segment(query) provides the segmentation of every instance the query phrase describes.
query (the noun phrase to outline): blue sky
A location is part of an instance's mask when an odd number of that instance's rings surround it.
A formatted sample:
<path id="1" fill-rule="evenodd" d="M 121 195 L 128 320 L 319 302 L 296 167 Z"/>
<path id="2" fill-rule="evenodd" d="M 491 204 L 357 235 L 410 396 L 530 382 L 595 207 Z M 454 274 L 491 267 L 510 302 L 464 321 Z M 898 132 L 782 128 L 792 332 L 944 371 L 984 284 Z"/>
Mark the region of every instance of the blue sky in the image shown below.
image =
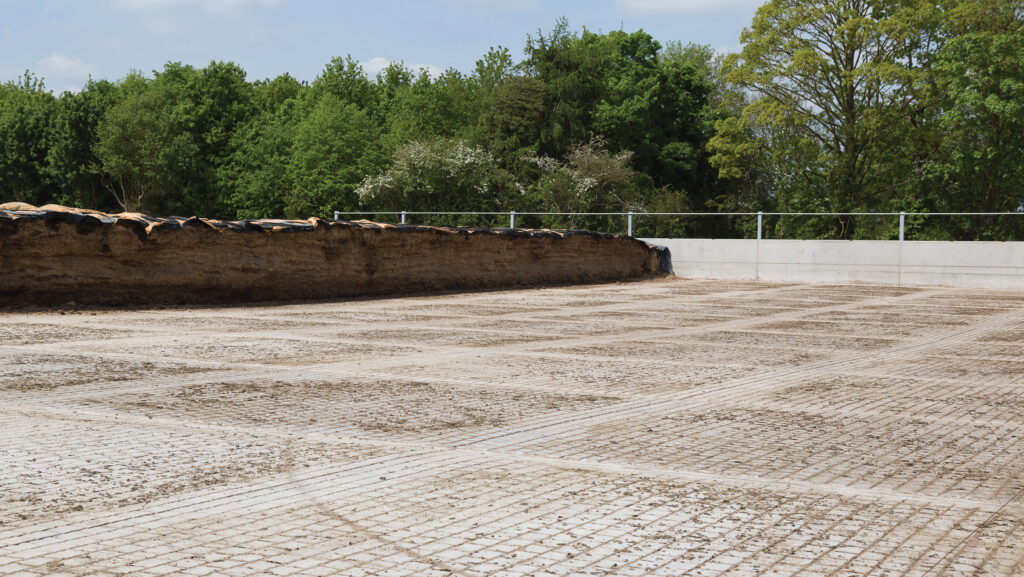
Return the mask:
<path id="1" fill-rule="evenodd" d="M 761 0 L 441 0 L 405 1 L 393 0 L 316 2 L 299 0 L 0 0 L 0 82 L 16 79 L 26 68 L 44 77 L 50 90 L 79 89 L 89 77 L 117 80 L 133 68 L 148 73 L 171 60 L 201 66 L 212 60 L 232 60 L 242 65 L 251 81 L 287 72 L 303 80 L 312 80 L 331 57 L 350 54 L 373 73 L 393 59 L 433 69 L 454 68 L 468 72 L 491 45 L 507 46 L 518 60 L 528 35 L 550 30 L 558 17 L 566 16 L 573 28 L 597 31 L 644 29 L 662 42 L 673 40 L 709 44 L 720 51 L 737 50 L 741 30 L 749 24 Z"/>

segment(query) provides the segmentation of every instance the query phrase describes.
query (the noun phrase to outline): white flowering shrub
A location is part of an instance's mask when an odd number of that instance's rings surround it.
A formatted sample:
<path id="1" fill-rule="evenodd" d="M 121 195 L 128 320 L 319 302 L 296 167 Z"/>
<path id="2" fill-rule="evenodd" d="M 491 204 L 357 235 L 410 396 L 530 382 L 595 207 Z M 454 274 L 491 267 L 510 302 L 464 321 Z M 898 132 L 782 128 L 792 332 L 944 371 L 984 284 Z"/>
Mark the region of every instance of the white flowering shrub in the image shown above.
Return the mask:
<path id="1" fill-rule="evenodd" d="M 494 211 L 515 209 L 517 198 L 522 196 L 523 190 L 508 173 L 499 167 L 494 157 L 482 148 L 469 145 L 462 141 L 441 139 L 431 142 L 412 142 L 403 146 L 394 154 L 392 166 L 376 175 L 368 176 L 356 190 L 362 205 L 373 210 L 443 211 Z"/>
<path id="2" fill-rule="evenodd" d="M 541 173 L 531 190 L 531 195 L 547 212 L 615 212 L 642 211 L 644 206 L 635 181 L 635 174 L 630 165 L 633 153 L 626 151 L 613 154 L 608 151 L 600 139 L 595 139 L 590 142 L 573 148 L 564 162 L 546 156 L 528 159 Z M 573 228 L 589 221 L 582 219 L 568 217 L 555 220 Z"/>

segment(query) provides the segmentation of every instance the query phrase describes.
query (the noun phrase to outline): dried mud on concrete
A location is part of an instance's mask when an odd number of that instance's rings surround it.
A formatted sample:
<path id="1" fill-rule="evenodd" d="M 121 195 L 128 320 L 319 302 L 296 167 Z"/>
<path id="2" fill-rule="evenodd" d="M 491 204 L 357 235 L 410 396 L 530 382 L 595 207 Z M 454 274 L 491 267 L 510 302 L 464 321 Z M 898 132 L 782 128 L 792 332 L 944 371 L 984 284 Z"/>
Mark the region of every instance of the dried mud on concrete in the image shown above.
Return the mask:
<path id="1" fill-rule="evenodd" d="M 1024 575 L 1024 292 L 736 283 L 668 279 L 648 282 L 280 306 L 85 312 L 0 313 L 0 575 L 503 575 L 914 575 Z"/>

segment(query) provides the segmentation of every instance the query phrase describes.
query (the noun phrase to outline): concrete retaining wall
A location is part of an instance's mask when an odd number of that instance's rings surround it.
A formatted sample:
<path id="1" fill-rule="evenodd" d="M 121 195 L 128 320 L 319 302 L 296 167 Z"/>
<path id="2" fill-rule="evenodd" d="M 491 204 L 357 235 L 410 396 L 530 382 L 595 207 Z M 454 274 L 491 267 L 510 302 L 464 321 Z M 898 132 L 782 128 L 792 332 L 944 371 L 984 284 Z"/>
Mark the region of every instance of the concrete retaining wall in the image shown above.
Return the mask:
<path id="1" fill-rule="evenodd" d="M 670 248 L 674 273 L 680 277 L 828 283 L 867 283 L 897 285 L 930 285 L 975 288 L 1024 289 L 1024 242 L 848 241 L 811 240 L 645 239 L 651 243 Z"/>

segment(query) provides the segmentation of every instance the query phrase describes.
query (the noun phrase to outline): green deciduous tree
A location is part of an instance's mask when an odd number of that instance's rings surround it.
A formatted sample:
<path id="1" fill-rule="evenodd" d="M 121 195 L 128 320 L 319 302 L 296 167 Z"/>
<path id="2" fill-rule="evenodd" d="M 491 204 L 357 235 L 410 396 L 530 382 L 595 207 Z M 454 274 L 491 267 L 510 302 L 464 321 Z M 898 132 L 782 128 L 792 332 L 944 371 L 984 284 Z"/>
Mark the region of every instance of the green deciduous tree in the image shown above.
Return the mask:
<path id="1" fill-rule="evenodd" d="M 230 203 L 236 218 L 281 218 L 285 214 L 286 200 L 293 188 L 291 178 L 293 174 L 289 168 L 291 162 L 296 129 L 299 122 L 297 100 L 290 100 L 282 104 L 278 110 L 264 112 L 236 130 L 232 146 L 234 152 L 229 162 L 222 168 L 220 181 L 230 190 Z"/>
<path id="2" fill-rule="evenodd" d="M 12 200 L 36 204 L 46 203 L 55 197 L 56 190 L 47 173 L 47 157 L 51 128 L 57 112 L 57 101 L 45 88 L 42 80 L 27 72 L 16 82 L 10 82 L 0 85 L 0 185 Z"/>
<path id="3" fill-rule="evenodd" d="M 627 71 L 611 80 L 608 95 L 597 104 L 594 115 L 596 132 L 608 140 L 615 149 L 632 151 L 635 156 L 634 165 L 636 169 L 647 175 L 659 186 L 673 186 L 681 188 L 697 188 L 701 163 L 704 157 L 705 125 L 701 116 L 707 104 L 707 94 L 711 87 L 692 64 L 678 61 L 668 61 L 660 64 L 653 63 Z"/>
<path id="4" fill-rule="evenodd" d="M 730 100 L 742 99 L 742 95 L 738 94 L 734 85 L 726 80 L 723 69 L 726 55 L 717 51 L 709 45 L 690 43 L 684 44 L 680 41 L 668 41 L 664 46 L 659 55 L 659 62 L 677 62 L 689 64 L 694 67 L 700 76 L 709 86 L 707 97 L 709 104 L 716 107 L 730 104 Z"/>
<path id="5" fill-rule="evenodd" d="M 121 208 L 128 212 L 146 210 L 159 214 L 174 204 L 184 176 L 192 170 L 199 149 L 189 133 L 178 131 L 159 93 L 147 90 L 130 94 L 122 101 L 108 110 L 97 127 L 98 139 L 94 151 L 108 179 L 108 186 Z"/>
<path id="6" fill-rule="evenodd" d="M 637 175 L 635 186 L 645 190 L 673 190 L 702 204 L 715 197 L 717 178 L 707 161 L 705 146 L 712 124 L 709 100 L 714 88 L 697 64 L 679 54 L 662 56 L 660 44 L 644 31 L 597 34 L 585 30 L 580 34 L 571 33 L 563 19 L 552 32 L 529 38 L 524 70 L 542 83 L 546 91 L 545 110 L 536 149 L 544 156 L 563 159 L 576 147 L 596 136 L 600 137 L 610 152 L 629 152 Z"/>
<path id="7" fill-rule="evenodd" d="M 310 88 L 284 73 L 274 79 L 254 83 L 254 100 L 256 111 L 248 120 L 235 128 L 229 147 L 231 151 L 229 158 L 218 170 L 218 182 L 224 187 L 234 218 L 282 218 L 285 213 L 285 201 L 292 188 L 290 164 L 297 125 L 308 112 L 308 103 L 314 99 Z"/>
<path id="8" fill-rule="evenodd" d="M 334 210 L 347 211 L 357 210 L 359 204 L 355 189 L 363 180 L 365 175 L 377 172 L 386 160 L 380 145 L 378 131 L 366 113 L 353 103 L 345 103 L 330 94 L 320 97 L 312 106 L 307 116 L 297 124 L 288 167 L 288 180 L 292 188 L 284 194 L 284 208 L 286 216 L 303 218 L 311 216 L 329 217 Z"/>
<path id="9" fill-rule="evenodd" d="M 119 206 L 105 184 L 101 160 L 96 156 L 95 149 L 99 139 L 99 126 L 106 112 L 123 98 L 122 91 L 116 84 L 102 80 L 90 80 L 82 90 L 76 93 L 64 93 L 58 100 L 57 111 L 50 135 L 47 157 L 47 172 L 58 191 L 55 200 L 61 204 L 100 210 L 111 210 Z"/>
<path id="10" fill-rule="evenodd" d="M 886 0 L 771 0 L 759 9 L 751 27 L 742 34 L 743 50 L 728 61 L 728 79 L 756 92 L 759 97 L 746 108 L 747 121 L 787 132 L 787 138 L 769 146 L 795 146 L 803 158 L 809 148 L 817 148 L 827 193 L 823 198 L 813 192 L 819 187 L 802 188 L 798 180 L 780 179 L 778 193 L 780 206 L 793 209 L 813 208 L 841 211 L 876 209 L 889 203 L 887 182 L 879 182 L 877 166 L 890 148 L 890 137 L 907 131 L 906 121 L 917 104 L 913 91 L 920 78 L 908 60 L 920 33 L 908 9 L 909 2 Z M 843 237 L 853 234 L 851 220 L 838 219 L 835 233 Z M 716 154 L 728 155 L 723 141 Z M 735 131 L 735 126 L 723 125 L 724 129 Z"/>
<path id="11" fill-rule="evenodd" d="M 422 69 L 409 86 L 398 86 L 391 99 L 385 124 L 385 143 L 389 150 L 395 150 L 407 142 L 418 141 L 427 141 L 440 138 L 453 138 L 462 134 L 476 117 L 473 95 L 469 79 L 457 71 L 449 70 L 441 74 L 437 79 L 433 79 L 428 70 Z"/>
<path id="12" fill-rule="evenodd" d="M 255 111 L 253 103 L 254 90 L 246 80 L 246 72 L 235 63 L 211 62 L 207 67 L 200 69 L 178 63 L 169 63 L 156 75 L 148 89 L 159 94 L 175 130 L 189 134 L 196 148 L 195 160 L 182 164 L 189 167 L 188 172 L 177 175 L 176 181 L 180 184 L 173 199 L 168 198 L 168 208 L 183 213 L 226 217 L 232 214 L 226 189 L 218 179 L 222 168 L 231 156 L 231 136 L 238 127 L 242 126 Z"/>
<path id="13" fill-rule="evenodd" d="M 478 120 L 479 128 L 477 132 L 478 140 L 502 159 L 505 164 L 512 165 L 525 153 L 535 156 L 544 127 L 548 106 L 547 90 L 543 81 L 537 78 L 526 76 L 508 76 L 491 89 L 484 102 Z"/>
<path id="14" fill-rule="evenodd" d="M 297 80 L 289 74 L 285 73 L 271 79 L 253 82 L 253 98 L 254 114 L 277 111 L 288 102 L 297 99 L 309 89 L 306 84 Z"/>
<path id="15" fill-rule="evenodd" d="M 372 116 L 378 103 L 379 95 L 378 87 L 368 78 L 362 65 L 349 55 L 343 58 L 339 57 L 332 58 L 312 84 L 313 97 L 318 98 L 325 94 L 330 94 L 342 102 L 354 104 L 368 113 Z"/>
<path id="16" fill-rule="evenodd" d="M 945 185 L 941 198 L 931 199 L 929 204 L 941 210 L 999 212 L 1020 210 L 1024 203 L 1024 16 L 1024 2 L 1002 0 L 977 0 L 952 4 L 942 14 L 942 31 L 947 39 L 935 55 L 932 62 L 942 109 L 938 123 L 944 136 L 939 154 L 934 156 L 929 168 Z M 1001 222 L 987 216 L 981 223 L 960 220 L 945 224 L 953 238 L 1006 238 L 1009 233 L 1024 231 L 1024 219 L 1016 218 Z"/>

